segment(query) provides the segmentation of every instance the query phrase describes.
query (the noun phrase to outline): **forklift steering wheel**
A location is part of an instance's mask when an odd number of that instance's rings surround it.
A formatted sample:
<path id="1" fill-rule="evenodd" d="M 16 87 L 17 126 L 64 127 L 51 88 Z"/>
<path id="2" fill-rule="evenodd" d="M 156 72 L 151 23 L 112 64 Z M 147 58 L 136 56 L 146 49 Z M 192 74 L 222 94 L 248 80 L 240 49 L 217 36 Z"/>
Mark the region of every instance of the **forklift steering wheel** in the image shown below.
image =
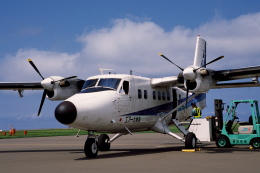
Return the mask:
<path id="1" fill-rule="evenodd" d="M 234 119 L 239 119 L 239 117 L 235 116 L 234 115 Z"/>

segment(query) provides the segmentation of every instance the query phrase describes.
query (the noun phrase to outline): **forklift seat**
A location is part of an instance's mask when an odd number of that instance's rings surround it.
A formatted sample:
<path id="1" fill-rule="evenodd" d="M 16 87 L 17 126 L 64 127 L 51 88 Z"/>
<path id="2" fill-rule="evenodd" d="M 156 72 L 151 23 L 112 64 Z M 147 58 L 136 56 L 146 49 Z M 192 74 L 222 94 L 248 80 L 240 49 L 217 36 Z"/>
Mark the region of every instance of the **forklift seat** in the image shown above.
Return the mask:
<path id="1" fill-rule="evenodd" d="M 249 118 L 248 122 L 239 122 L 239 125 L 253 125 L 252 116 L 249 116 Z"/>

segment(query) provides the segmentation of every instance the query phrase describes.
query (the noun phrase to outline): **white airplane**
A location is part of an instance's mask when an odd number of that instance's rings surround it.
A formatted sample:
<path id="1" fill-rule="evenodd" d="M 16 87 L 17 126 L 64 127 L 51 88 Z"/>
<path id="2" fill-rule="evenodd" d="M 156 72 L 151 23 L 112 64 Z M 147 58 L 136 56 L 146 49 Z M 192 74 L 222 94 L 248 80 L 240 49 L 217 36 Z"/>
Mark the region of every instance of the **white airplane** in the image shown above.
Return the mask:
<path id="1" fill-rule="evenodd" d="M 194 64 L 184 69 L 178 66 L 162 54 L 159 55 L 178 67 L 181 71 L 178 76 L 165 77 L 161 78 L 149 78 L 124 74 L 104 74 L 90 77 L 86 80 L 77 79 L 76 76 L 67 77 L 53 76 L 44 78 L 31 60 L 28 60 L 33 67 L 43 80 L 42 82 L 4 83 L 0 83 L 0 90 L 17 90 L 22 97 L 22 90 L 33 89 L 42 89 L 44 90 L 38 114 L 39 115 L 46 97 L 50 100 L 65 100 L 55 108 L 55 117 L 61 123 L 79 129 L 88 131 L 88 136 L 85 144 L 84 151 L 87 157 L 92 158 L 96 157 L 99 151 L 106 151 L 110 150 L 110 144 L 119 137 L 133 132 L 146 131 L 150 130 L 164 134 L 167 134 L 184 142 L 186 148 L 192 148 L 196 147 L 197 139 L 194 133 L 188 131 L 180 122 L 190 116 L 191 112 L 191 102 L 195 102 L 202 110 L 205 106 L 206 100 L 206 92 L 211 89 L 218 88 L 255 87 L 259 87 L 258 77 L 260 74 L 260 66 L 216 71 L 206 68 L 206 66 L 222 58 L 222 55 L 206 64 L 206 41 L 198 35 L 195 52 Z M 170 131 L 168 126 L 175 124 L 184 135 L 184 138 Z M 225 81 L 241 79 L 256 78 L 251 82 L 222 83 Z M 110 139 L 106 133 L 112 133 L 116 135 Z M 104 133 L 100 135 L 94 134 L 97 132 Z"/>

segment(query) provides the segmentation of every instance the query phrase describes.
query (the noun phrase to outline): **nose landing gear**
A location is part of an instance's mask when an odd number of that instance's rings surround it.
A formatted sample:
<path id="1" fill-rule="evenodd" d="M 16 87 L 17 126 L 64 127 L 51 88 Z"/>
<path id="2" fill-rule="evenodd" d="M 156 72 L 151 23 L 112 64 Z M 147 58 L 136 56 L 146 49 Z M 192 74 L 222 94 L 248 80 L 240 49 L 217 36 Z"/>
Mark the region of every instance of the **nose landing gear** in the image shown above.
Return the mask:
<path id="1" fill-rule="evenodd" d="M 97 156 L 98 152 L 98 148 L 97 135 L 94 135 L 94 132 L 90 131 L 88 133 L 88 137 L 85 143 L 84 150 L 86 157 L 91 158 L 95 158 Z"/>
<path id="2" fill-rule="evenodd" d="M 109 151 L 110 149 L 110 139 L 108 135 L 106 134 L 101 134 L 98 138 L 98 135 L 94 135 L 94 132 L 90 131 L 88 133 L 88 137 L 85 143 L 84 150 L 85 154 L 87 158 L 95 158 L 97 155 L 99 150 L 102 151 Z"/>

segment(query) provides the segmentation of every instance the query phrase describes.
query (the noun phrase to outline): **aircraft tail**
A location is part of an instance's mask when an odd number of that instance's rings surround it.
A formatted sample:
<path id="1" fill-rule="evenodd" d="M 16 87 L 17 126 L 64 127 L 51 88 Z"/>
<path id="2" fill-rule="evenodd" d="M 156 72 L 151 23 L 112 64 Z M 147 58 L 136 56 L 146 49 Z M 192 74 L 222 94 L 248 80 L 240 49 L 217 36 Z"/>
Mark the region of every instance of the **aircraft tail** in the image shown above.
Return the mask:
<path id="1" fill-rule="evenodd" d="M 206 41 L 199 36 L 197 38 L 195 53 L 194 58 L 194 64 L 192 65 L 202 67 L 206 67 Z"/>

